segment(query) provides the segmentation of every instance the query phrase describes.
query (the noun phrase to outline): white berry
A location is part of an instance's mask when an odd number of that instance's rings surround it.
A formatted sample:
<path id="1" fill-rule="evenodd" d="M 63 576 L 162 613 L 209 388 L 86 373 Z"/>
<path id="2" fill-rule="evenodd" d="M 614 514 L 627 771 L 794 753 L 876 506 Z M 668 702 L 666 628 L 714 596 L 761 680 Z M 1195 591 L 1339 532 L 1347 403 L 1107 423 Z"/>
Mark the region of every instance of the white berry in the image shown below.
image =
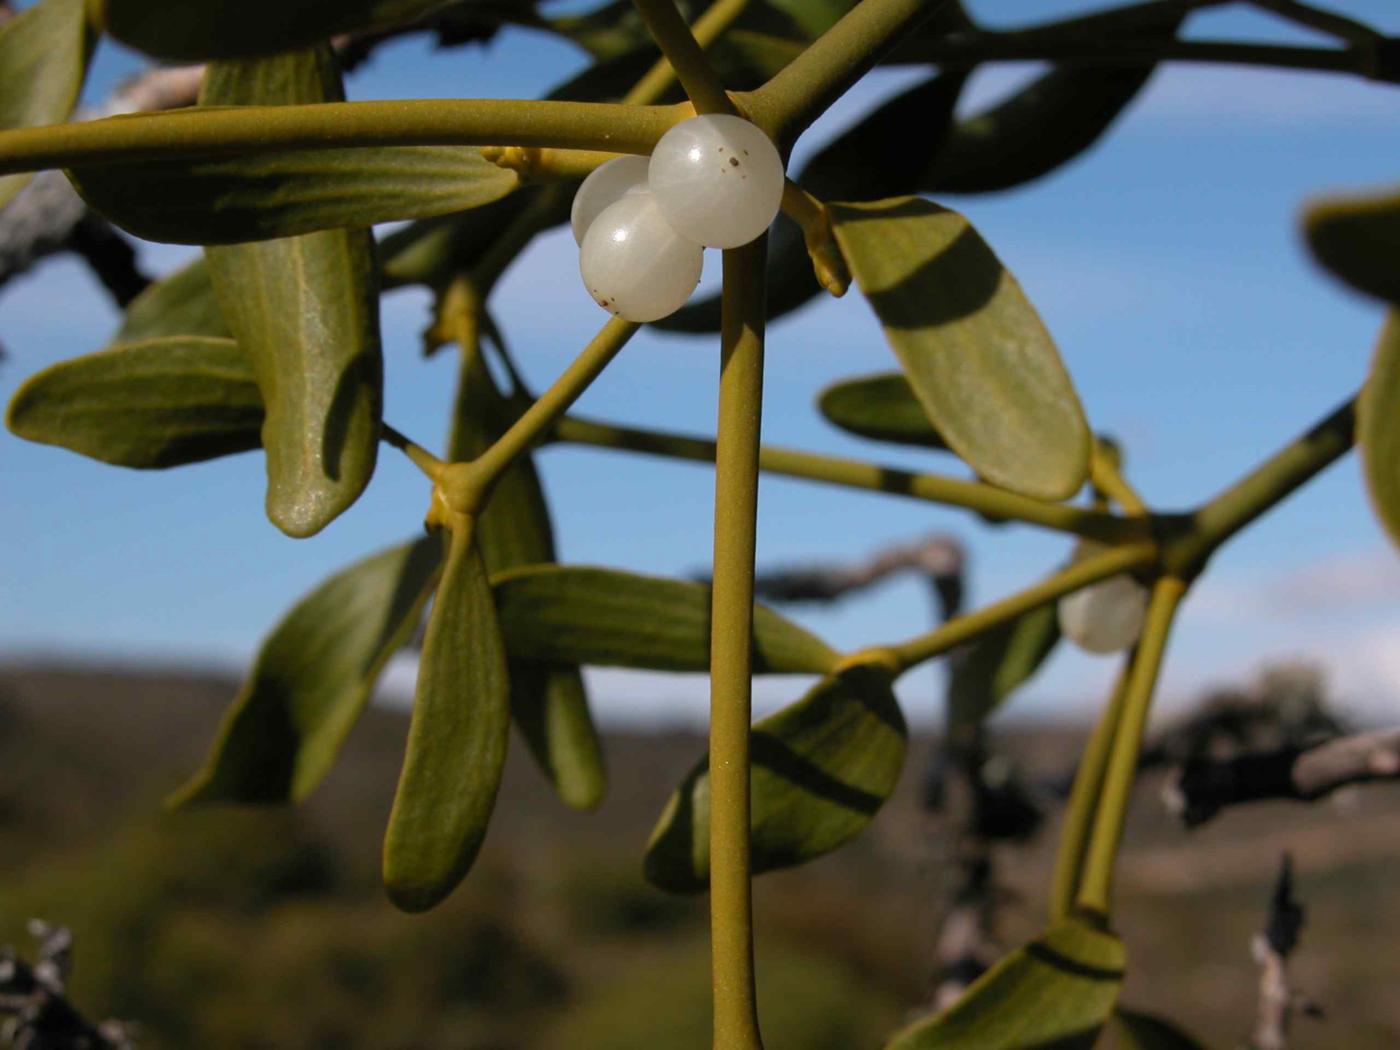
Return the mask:
<path id="1" fill-rule="evenodd" d="M 773 143 L 757 126 L 734 115 L 710 114 L 687 119 L 668 130 L 654 148 L 649 165 L 649 187 L 665 217 L 681 235 L 712 248 L 733 248 L 752 242 L 768 228 L 780 208 L 785 180 L 782 161 Z"/>
<path id="2" fill-rule="evenodd" d="M 649 192 L 628 195 L 605 208 L 585 233 L 581 248 L 580 269 L 587 290 L 598 304 L 615 315 L 634 322 L 649 322 L 668 316 L 683 305 L 697 286 L 702 270 L 703 248 L 698 244 L 684 239 L 667 223 Z"/>
<path id="3" fill-rule="evenodd" d="M 575 194 L 571 211 L 571 224 L 576 243 L 581 245 L 587 230 L 603 210 L 625 196 L 647 190 L 649 157 L 629 155 L 604 163 L 588 175 Z"/>
<path id="4" fill-rule="evenodd" d="M 1120 574 L 1065 596 L 1058 602 L 1058 616 L 1062 633 L 1079 647 L 1089 652 L 1103 654 L 1122 650 L 1136 643 L 1143 626 L 1149 591 L 1129 575 Z"/>

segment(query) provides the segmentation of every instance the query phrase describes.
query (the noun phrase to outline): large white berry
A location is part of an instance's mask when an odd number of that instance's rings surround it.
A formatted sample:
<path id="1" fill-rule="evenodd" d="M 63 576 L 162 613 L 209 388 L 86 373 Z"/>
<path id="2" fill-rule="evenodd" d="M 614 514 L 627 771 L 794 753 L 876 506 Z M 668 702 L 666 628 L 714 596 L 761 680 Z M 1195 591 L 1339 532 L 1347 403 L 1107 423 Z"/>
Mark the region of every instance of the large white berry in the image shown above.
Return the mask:
<path id="1" fill-rule="evenodd" d="M 668 130 L 654 147 L 649 166 L 649 187 L 665 217 L 681 235 L 712 248 L 733 248 L 752 242 L 768 228 L 779 210 L 785 181 L 782 160 L 770 139 L 754 124 L 733 115 L 711 114 L 687 119 Z"/>
<path id="2" fill-rule="evenodd" d="M 1119 574 L 1061 598 L 1058 604 L 1058 616 L 1062 633 L 1081 648 L 1092 653 L 1113 653 L 1129 647 L 1137 641 L 1143 626 L 1149 591 L 1129 575 Z"/>
<path id="3" fill-rule="evenodd" d="M 602 211 L 627 195 L 646 191 L 647 185 L 649 158 L 645 156 L 629 155 L 617 158 L 602 165 L 588 175 L 575 193 L 571 211 L 571 224 L 576 243 L 581 245 L 587 230 Z"/>
<path id="4" fill-rule="evenodd" d="M 627 195 L 606 208 L 594 221 L 583 238 L 579 267 L 587 290 L 598 304 L 616 315 L 632 322 L 650 322 L 666 316 L 680 308 L 693 292 L 701 276 L 703 253 L 701 245 L 682 238 L 666 221 L 649 192 Z"/>

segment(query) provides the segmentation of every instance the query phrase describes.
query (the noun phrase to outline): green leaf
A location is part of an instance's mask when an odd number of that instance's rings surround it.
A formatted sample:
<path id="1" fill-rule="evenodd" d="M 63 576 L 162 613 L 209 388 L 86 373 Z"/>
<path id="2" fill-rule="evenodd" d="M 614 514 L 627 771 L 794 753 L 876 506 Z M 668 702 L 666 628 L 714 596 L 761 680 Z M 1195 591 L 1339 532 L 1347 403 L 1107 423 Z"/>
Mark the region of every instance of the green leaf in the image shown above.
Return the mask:
<path id="1" fill-rule="evenodd" d="M 380 222 L 436 216 L 475 208 L 507 196 L 519 186 L 519 175 L 484 159 L 475 147 L 402 146 L 294 151 L 276 154 L 194 159 L 175 163 L 131 163 L 84 167 L 67 173 L 86 202 L 120 227 L 147 240 L 189 244 L 228 244 L 290 236 L 321 230 L 369 226 Z"/>
<path id="2" fill-rule="evenodd" d="M 1400 304 L 1400 193 L 1394 192 L 1380 196 L 1329 199 L 1316 202 L 1306 210 L 1303 220 L 1307 242 L 1315 258 L 1335 275 L 1359 291 L 1392 303 Z"/>
<path id="3" fill-rule="evenodd" d="M 1004 190 L 1042 177 L 1092 147 L 1148 82 L 1157 64 L 1095 66 L 1077 63 L 1055 68 L 1006 99 L 955 124 L 915 190 L 932 193 L 977 193 Z M 1123 16 L 1133 15 L 1136 26 L 1117 30 L 1118 38 L 1139 41 L 1167 40 L 1175 35 L 1183 16 L 1172 11 L 1145 19 L 1125 9 Z M 1104 12 L 1105 31 L 1116 12 Z"/>
<path id="4" fill-rule="evenodd" d="M 537 565 L 497 573 L 492 580 L 502 632 L 512 659 L 543 663 L 632 667 L 671 671 L 709 671 L 710 662 L 710 586 L 593 567 Z M 818 638 L 762 605 L 755 605 L 753 673 L 787 674 L 828 673 L 840 657 Z"/>
<path id="5" fill-rule="evenodd" d="M 233 338 L 220 312 L 205 260 L 200 257 L 149 286 L 127 305 L 123 321 L 114 341 L 119 343 L 140 341 L 167 336 L 204 336 L 220 338 Z"/>
<path id="6" fill-rule="evenodd" d="M 1047 329 L 1013 277 L 962 215 L 910 196 L 872 203 L 831 205 L 836 236 L 855 277 L 875 311 L 917 397 L 948 445 L 988 482 L 1031 497 L 1058 500 L 1073 496 L 1087 477 L 1092 438 L 1079 401 Z"/>
<path id="7" fill-rule="evenodd" d="M 59 446 L 106 463 L 144 469 L 171 467 L 258 448 L 263 414 L 262 402 L 239 345 L 228 339 L 176 336 L 126 344 L 61 362 L 29 378 L 13 396 L 6 423 L 15 434 L 30 441 Z"/>
<path id="8" fill-rule="evenodd" d="M 865 828 L 892 791 L 898 779 L 907 749 L 907 727 L 892 690 L 890 672 L 877 666 L 857 665 L 823 679 L 798 701 L 754 724 L 751 739 L 751 862 L 754 873 L 798 865 L 837 848 Z M 702 892 L 709 884 L 709 760 L 701 759 L 672 794 L 649 842 L 644 868 L 647 879 L 661 889 L 679 893 Z"/>
<path id="9" fill-rule="evenodd" d="M 1400 402 L 1400 312 L 1392 310 L 1388 315 L 1380 335 L 1367 379 L 1359 395 L 1357 409 L 1357 442 L 1360 448 L 1363 472 L 1375 512 L 1395 543 L 1400 545 L 1400 411 L 1396 410 Z"/>
<path id="10" fill-rule="evenodd" d="M 884 373 L 861 378 L 839 381 L 823 390 L 818 399 L 819 410 L 834 425 L 857 435 L 877 440 L 942 449 L 949 447 L 931 422 L 904 376 L 898 373 Z"/>
<path id="11" fill-rule="evenodd" d="M 950 727 L 975 725 L 987 717 L 1016 689 L 1036 673 L 1060 639 L 1058 611 L 1054 602 L 1014 618 L 950 654 L 950 672 L 948 688 L 948 719 Z"/>
<path id="12" fill-rule="evenodd" d="M 336 573 L 300 600 L 264 641 L 249 677 L 225 715 L 209 755 L 201 770 L 168 800 L 171 806 L 199 802 L 277 803 L 303 800 L 327 774 L 347 735 L 364 708 L 389 657 L 404 644 L 415 627 L 435 583 L 441 557 L 441 542 L 432 537 L 387 549 Z"/>
<path id="13" fill-rule="evenodd" d="M 66 121 L 79 97 L 93 40 L 87 24 L 83 0 L 41 0 L 0 25 L 0 130 L 56 124 Z M 20 174 L 0 177 L 0 208 L 20 191 L 32 175 Z"/>
<path id="14" fill-rule="evenodd" d="M 510 668 L 512 716 L 535 760 L 566 804 L 578 809 L 590 809 L 599 804 L 607 787 L 600 740 L 590 715 L 583 682 L 577 666 L 547 667 L 516 662 Z M 520 456 L 498 480 L 477 522 L 477 539 L 488 573 L 524 565 L 556 561 L 553 531 L 544 494 L 530 455 Z M 450 454 L 454 462 L 476 458 L 515 420 L 516 412 L 500 393 L 487 369 L 477 346 L 468 351 L 454 417 L 454 431 Z"/>
<path id="15" fill-rule="evenodd" d="M 1203 1050 L 1203 1044 L 1167 1019 L 1118 1006 L 1113 1015 L 1116 1043 L 1120 1050 Z"/>
<path id="16" fill-rule="evenodd" d="M 915 1022 L 891 1038 L 886 1050 L 1074 1050 L 1091 1048 L 1112 1011 L 1124 974 L 1125 953 L 1120 939 L 1074 918 L 1053 923 L 1043 934 L 998 962 L 967 989 L 963 997 L 944 1013 Z"/>
<path id="17" fill-rule="evenodd" d="M 447 5 L 453 0 L 321 0 L 311 3 L 280 0 L 183 0 L 178 4 L 163 0 L 92 0 L 95 22 L 114 38 L 155 58 L 177 61 L 197 61 L 267 55 L 320 42 L 341 33 L 364 33 L 418 20 Z"/>
<path id="18" fill-rule="evenodd" d="M 406 753 L 384 843 L 383 872 L 387 893 L 396 906 L 411 913 L 426 910 L 443 900 L 468 872 L 484 838 L 503 770 L 510 724 L 508 675 L 505 654 L 485 570 L 468 521 L 450 532 L 446 565 L 429 620 L 421 660 Z"/>
<path id="19" fill-rule="evenodd" d="M 368 230 L 331 230 L 283 239 L 205 249 L 210 275 L 225 320 L 251 364 L 267 413 L 262 432 L 268 471 L 267 514 L 288 535 L 303 537 L 316 533 L 354 502 L 369 481 L 376 461 L 380 427 L 382 369 L 374 244 Z M 257 60 L 211 64 L 206 72 L 201 104 L 286 104 L 337 100 L 343 96 L 328 47 Z"/>

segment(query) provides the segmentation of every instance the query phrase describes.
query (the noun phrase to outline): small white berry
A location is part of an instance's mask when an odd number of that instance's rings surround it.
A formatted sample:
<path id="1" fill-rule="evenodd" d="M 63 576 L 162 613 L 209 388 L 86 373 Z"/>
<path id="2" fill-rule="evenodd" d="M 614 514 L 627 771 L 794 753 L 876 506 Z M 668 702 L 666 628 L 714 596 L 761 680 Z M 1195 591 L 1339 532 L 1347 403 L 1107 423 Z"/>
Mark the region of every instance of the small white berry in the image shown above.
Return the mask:
<path id="1" fill-rule="evenodd" d="M 1149 596 L 1147 589 L 1128 574 L 1119 574 L 1061 598 L 1058 604 L 1058 616 L 1062 634 L 1087 652 L 1102 654 L 1117 652 L 1135 644 L 1142 630 Z"/>
<path id="2" fill-rule="evenodd" d="M 654 147 L 649 166 L 649 186 L 659 208 L 679 234 L 711 248 L 735 248 L 753 241 L 768 228 L 780 208 L 785 179 L 781 157 L 770 139 L 754 124 L 733 115 L 709 114 L 687 119 L 668 130 Z"/>
<path id="3" fill-rule="evenodd" d="M 700 245 L 682 238 L 666 221 L 649 193 L 629 194 L 606 208 L 592 223 L 583 239 L 580 257 L 580 271 L 589 294 L 603 308 L 625 320 L 650 323 L 678 310 L 693 292 L 702 274 L 703 250 Z"/>
<path id="4" fill-rule="evenodd" d="M 571 224 L 576 243 L 581 245 L 587 230 L 603 210 L 625 196 L 647 190 L 649 157 L 630 155 L 614 159 L 602 165 L 589 174 L 576 191 L 571 210 Z"/>

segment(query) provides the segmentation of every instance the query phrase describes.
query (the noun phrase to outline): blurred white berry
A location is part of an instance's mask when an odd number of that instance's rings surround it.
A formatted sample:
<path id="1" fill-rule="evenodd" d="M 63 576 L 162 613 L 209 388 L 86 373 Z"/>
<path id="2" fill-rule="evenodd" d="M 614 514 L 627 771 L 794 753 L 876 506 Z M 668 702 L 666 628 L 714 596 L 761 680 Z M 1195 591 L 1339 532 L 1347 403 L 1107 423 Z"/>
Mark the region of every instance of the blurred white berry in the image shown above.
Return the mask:
<path id="1" fill-rule="evenodd" d="M 756 125 L 733 115 L 710 114 L 687 119 L 671 128 L 661 138 L 651 154 L 648 183 L 659 208 L 679 234 L 711 248 L 733 248 L 752 242 L 768 228 L 780 208 L 785 180 L 782 161 L 773 143 Z"/>
<path id="2" fill-rule="evenodd" d="M 1136 642 L 1143 627 L 1149 595 L 1147 589 L 1128 574 L 1120 574 L 1065 596 L 1058 602 L 1058 616 L 1062 633 L 1079 647 L 1091 653 L 1106 654 L 1126 649 Z"/>

